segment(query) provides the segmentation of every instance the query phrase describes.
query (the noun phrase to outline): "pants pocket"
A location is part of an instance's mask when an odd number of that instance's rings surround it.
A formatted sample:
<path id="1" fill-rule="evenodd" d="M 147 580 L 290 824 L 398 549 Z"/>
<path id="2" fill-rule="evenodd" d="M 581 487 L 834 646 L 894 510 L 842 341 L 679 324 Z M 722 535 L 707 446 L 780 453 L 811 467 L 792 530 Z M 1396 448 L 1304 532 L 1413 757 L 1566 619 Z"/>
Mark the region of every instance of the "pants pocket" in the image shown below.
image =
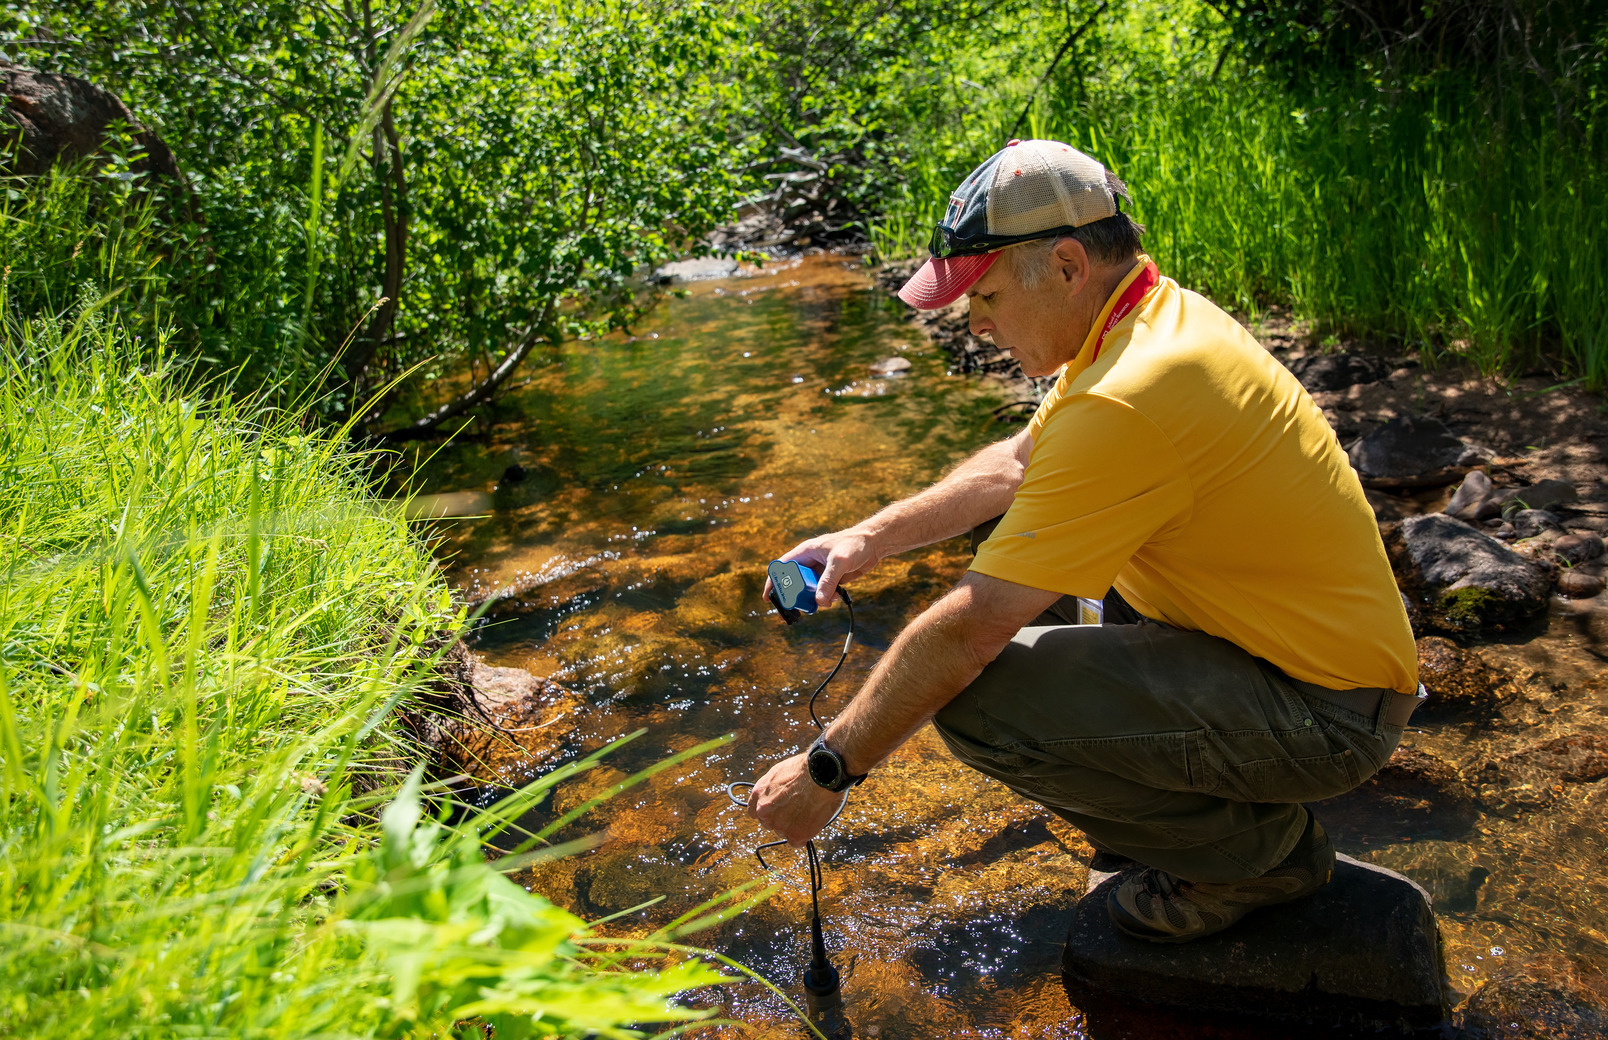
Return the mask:
<path id="1" fill-rule="evenodd" d="M 1193 732 L 1176 731 L 1123 737 L 1020 743 L 1016 747 L 1036 762 L 1027 771 L 1052 773 L 1060 771 L 1086 774 L 1092 777 L 1111 776 L 1157 790 L 1184 792 L 1197 790 L 1203 773 L 1198 743 Z"/>
<path id="2" fill-rule="evenodd" d="M 1208 731 L 1202 735 L 1201 761 L 1205 775 L 1201 790 L 1230 800 L 1265 803 L 1288 803 L 1314 801 L 1336 796 L 1353 789 L 1364 779 L 1356 755 L 1350 750 L 1335 751 L 1318 733 L 1313 741 L 1305 733 L 1289 735 L 1293 747 L 1282 747 L 1276 734 L 1222 734 Z"/>

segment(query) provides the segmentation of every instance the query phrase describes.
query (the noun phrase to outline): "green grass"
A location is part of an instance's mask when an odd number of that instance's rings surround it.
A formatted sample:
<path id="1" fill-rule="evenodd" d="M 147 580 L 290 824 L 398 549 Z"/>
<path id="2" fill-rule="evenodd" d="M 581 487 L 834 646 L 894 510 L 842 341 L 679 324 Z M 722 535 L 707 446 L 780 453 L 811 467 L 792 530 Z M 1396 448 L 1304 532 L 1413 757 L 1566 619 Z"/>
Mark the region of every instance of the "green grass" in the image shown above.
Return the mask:
<path id="1" fill-rule="evenodd" d="M 1085 149 L 1123 176 L 1134 190 L 1136 217 L 1149 226 L 1145 244 L 1165 272 L 1242 313 L 1284 303 L 1328 332 L 1467 359 L 1487 373 L 1512 373 L 1541 368 L 1608 389 L 1608 180 L 1602 159 L 1608 151 L 1588 127 L 1561 128 L 1551 119 L 1512 118 L 1500 125 L 1487 118 L 1471 88 L 1449 77 L 1393 96 L 1360 82 L 1299 97 L 1256 70 L 1228 68 L 1219 80 L 1208 75 L 1214 51 L 1207 49 L 1189 65 L 1139 57 L 1092 76 L 1085 93 L 1047 91 L 1021 135 L 1053 137 Z M 952 187 L 1007 134 L 978 114 L 968 134 L 916 134 L 906 193 L 891 200 L 873 241 L 884 256 L 920 255 Z M 995 118 L 1020 106 L 989 97 Z"/>
<path id="2" fill-rule="evenodd" d="M 309 433 L 300 417 L 185 380 L 160 342 L 139 344 L 108 310 L 87 304 L 63 319 L 10 320 L 0 330 L 0 856 L 0 1036 L 54 1037 L 261 1036 L 485 1036 L 479 1023 L 495 1025 L 496 1036 L 627 1036 L 627 1025 L 698 1017 L 669 999 L 721 976 L 677 945 L 679 934 L 738 909 L 747 892 L 723 897 L 642 943 L 608 943 L 583 922 L 512 883 L 483 859 L 479 839 L 535 802 L 545 788 L 591 766 L 597 755 L 570 765 L 455 830 L 436 819 L 447 799 L 408 770 L 418 756 L 395 714 L 431 676 L 434 647 L 464 619 L 399 510 L 365 491 L 366 458 L 343 447 L 341 431 Z M 541 856 L 564 852 L 542 844 L 565 820 L 526 840 Z"/>

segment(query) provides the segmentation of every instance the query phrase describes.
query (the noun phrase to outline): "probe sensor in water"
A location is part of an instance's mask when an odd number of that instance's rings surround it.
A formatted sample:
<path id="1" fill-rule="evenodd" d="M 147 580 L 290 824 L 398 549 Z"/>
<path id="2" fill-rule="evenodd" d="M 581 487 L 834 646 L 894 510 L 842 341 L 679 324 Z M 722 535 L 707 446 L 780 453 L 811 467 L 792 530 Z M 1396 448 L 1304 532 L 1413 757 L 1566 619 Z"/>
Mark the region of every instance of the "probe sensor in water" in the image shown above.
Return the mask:
<path id="1" fill-rule="evenodd" d="M 812 1025 L 830 1040 L 851 1040 L 851 1026 L 844 1012 L 839 973 L 827 954 L 818 896 L 823 885 L 823 866 L 813 839 L 805 843 L 812 908 L 810 927 L 810 961 L 802 976 L 806 1009 Z M 767 571 L 771 584 L 770 601 L 788 626 L 798 622 L 802 615 L 816 613 L 818 578 L 812 570 L 793 561 L 772 561 Z M 843 666 L 852 645 L 855 627 L 852 599 L 845 588 L 837 590 L 848 611 L 849 629 L 838 661 L 811 694 L 808 705 L 809 714 L 818 731 L 825 731 L 815 709 L 816 700 Z M 831 755 L 831 761 L 811 753 L 811 773 L 818 783 L 851 786 L 863 778 L 837 777 L 824 779 L 817 771 L 816 758 L 822 758 L 822 770 L 842 763 Z M 728 785 L 728 795 L 735 804 L 746 808 L 753 783 L 745 781 Z M 784 839 L 756 846 L 755 854 L 764 870 L 772 869 L 764 857 L 765 850 L 788 844 Z M 831 826 L 842 812 L 847 793 L 826 826 Z"/>

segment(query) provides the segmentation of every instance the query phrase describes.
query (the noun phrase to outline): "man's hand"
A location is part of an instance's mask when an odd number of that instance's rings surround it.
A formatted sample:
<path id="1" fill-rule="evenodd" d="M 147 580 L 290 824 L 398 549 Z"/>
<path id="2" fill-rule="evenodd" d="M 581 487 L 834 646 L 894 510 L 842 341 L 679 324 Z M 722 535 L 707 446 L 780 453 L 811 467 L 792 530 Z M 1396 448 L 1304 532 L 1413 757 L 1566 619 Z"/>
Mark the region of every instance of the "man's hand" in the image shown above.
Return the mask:
<path id="1" fill-rule="evenodd" d="M 1006 512 L 1023 480 L 1033 444 L 1028 428 L 978 451 L 932 487 L 889 506 L 856 526 L 804 541 L 779 558 L 784 561 L 797 561 L 819 574 L 817 605 L 826 608 L 836 597 L 838 586 L 870 571 L 881 559 L 964 533 Z M 765 594 L 768 598 L 772 587 L 767 579 Z"/>
<path id="2" fill-rule="evenodd" d="M 752 787 L 748 801 L 748 812 L 762 824 L 796 846 L 801 845 L 819 833 L 831 819 L 846 794 L 828 791 L 814 783 L 808 772 L 807 755 L 799 754 L 777 763 Z"/>
<path id="3" fill-rule="evenodd" d="M 816 597 L 817 608 L 824 608 L 834 600 L 838 584 L 857 578 L 871 570 L 880 560 L 869 535 L 858 528 L 852 528 L 807 539 L 779 558 L 784 561 L 798 561 L 818 574 Z M 765 596 L 770 596 L 771 586 L 767 577 Z"/>

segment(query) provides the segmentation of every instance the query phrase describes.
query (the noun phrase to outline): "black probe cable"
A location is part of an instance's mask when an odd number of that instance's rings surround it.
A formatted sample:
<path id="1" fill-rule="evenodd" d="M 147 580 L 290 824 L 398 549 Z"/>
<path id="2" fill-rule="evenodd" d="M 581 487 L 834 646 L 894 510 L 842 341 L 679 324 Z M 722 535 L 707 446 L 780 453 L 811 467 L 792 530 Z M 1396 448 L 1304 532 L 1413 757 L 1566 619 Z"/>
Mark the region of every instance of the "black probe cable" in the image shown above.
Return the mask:
<path id="1" fill-rule="evenodd" d="M 804 844 L 810 875 L 810 888 L 812 904 L 812 952 L 815 964 L 828 965 L 819 911 L 818 895 L 824 883 L 823 868 L 814 840 L 810 839 Z M 841 669 L 851 648 L 855 630 L 855 623 L 852 599 L 847 590 L 839 587 L 838 592 L 848 611 L 849 627 L 840 657 L 832 669 L 814 690 L 808 702 L 809 715 L 818 730 L 824 732 L 824 726 L 815 711 L 816 700 Z M 749 799 L 738 794 L 736 789 L 746 787 L 751 792 L 754 785 L 753 781 L 738 781 L 727 786 L 728 797 L 738 807 L 747 809 Z M 774 870 L 764 859 L 763 850 L 789 844 L 785 839 L 757 845 L 754 852 L 762 868 L 768 871 Z M 847 794 L 845 790 L 837 810 L 822 828 L 823 831 L 834 824 L 846 806 Z"/>

